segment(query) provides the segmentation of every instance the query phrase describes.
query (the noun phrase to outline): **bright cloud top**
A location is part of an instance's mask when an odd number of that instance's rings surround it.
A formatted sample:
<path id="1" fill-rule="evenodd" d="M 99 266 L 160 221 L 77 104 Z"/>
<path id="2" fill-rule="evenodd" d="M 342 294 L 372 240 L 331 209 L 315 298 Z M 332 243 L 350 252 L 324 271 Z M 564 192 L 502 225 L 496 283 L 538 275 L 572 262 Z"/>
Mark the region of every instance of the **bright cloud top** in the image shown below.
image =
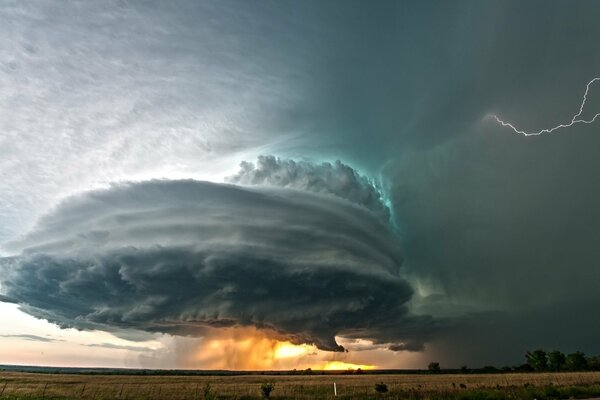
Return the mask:
<path id="1" fill-rule="evenodd" d="M 247 185 L 277 186 L 331 195 L 339 197 L 365 207 L 381 217 L 385 220 L 389 220 L 390 212 L 384 201 L 382 193 L 368 177 L 358 174 L 356 170 L 338 160 L 333 164 L 326 162 L 318 164 L 306 161 L 297 161 L 286 159 L 280 159 L 273 156 L 259 156 L 256 164 L 248 162 L 242 162 L 240 171 L 235 175 L 228 178 L 229 182 Z"/>

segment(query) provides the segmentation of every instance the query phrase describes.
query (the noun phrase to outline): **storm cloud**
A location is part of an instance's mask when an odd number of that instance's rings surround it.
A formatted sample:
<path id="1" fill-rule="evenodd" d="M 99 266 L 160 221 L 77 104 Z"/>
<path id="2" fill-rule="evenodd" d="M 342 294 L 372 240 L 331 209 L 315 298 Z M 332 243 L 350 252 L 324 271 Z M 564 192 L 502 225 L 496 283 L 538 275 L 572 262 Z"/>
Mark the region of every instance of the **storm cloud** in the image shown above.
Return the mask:
<path id="1" fill-rule="evenodd" d="M 599 354 L 600 248 L 599 121 L 527 139 L 485 117 L 494 113 L 527 130 L 538 130 L 567 120 L 577 111 L 586 83 L 599 73 L 600 1 L 488 0 L 424 1 L 279 1 L 71 2 L 63 4 L 41 0 L 0 6 L 0 242 L 13 241 L 2 249 L 0 302 L 16 302 L 33 314 L 69 326 L 107 329 L 137 339 L 153 335 L 135 329 L 197 335 L 206 327 L 235 324 L 260 326 L 284 337 L 321 341 L 321 348 L 334 348 L 332 334 L 345 333 L 338 341 L 352 351 L 358 347 L 417 349 L 427 340 L 424 354 L 389 354 L 387 366 L 425 367 L 432 359 L 451 367 L 523 362 L 524 351 L 539 347 Z M 234 186 L 178 182 L 117 185 L 105 192 L 86 192 L 115 183 L 156 179 L 222 180 L 226 176 Z M 600 86 L 593 87 L 583 114 L 600 111 Z M 24 316 L 1 316 L 0 323 L 5 329 Z M 49 212 L 63 199 L 85 191 Z M 32 231 L 33 222 L 48 214 Z M 390 223 L 399 239 L 388 233 Z"/>
<path id="2" fill-rule="evenodd" d="M 245 161 L 241 163 L 239 173 L 228 178 L 228 182 L 246 185 L 264 185 L 290 188 L 332 195 L 342 198 L 363 206 L 385 219 L 389 219 L 390 213 L 384 202 L 383 195 L 368 177 L 361 175 L 351 167 L 338 160 L 333 163 L 324 162 L 319 164 L 306 161 L 296 161 L 288 159 L 282 159 L 272 156 L 259 156 L 256 164 Z"/>
<path id="3" fill-rule="evenodd" d="M 121 184 L 69 198 L 39 222 L 31 233 L 8 246 L 14 255 L 0 260 L 5 270 L 2 287 L 5 296 L 21 304 L 24 311 L 67 327 L 111 329 L 130 328 L 152 332 L 198 336 L 212 327 L 252 326 L 271 331 L 295 343 L 314 343 L 319 349 L 342 351 L 334 336 L 360 337 L 379 343 L 393 343 L 399 349 L 417 349 L 433 324 L 429 318 L 410 315 L 406 308 L 413 291 L 400 272 L 402 256 L 398 240 L 385 224 L 367 208 L 336 197 L 291 189 L 263 187 L 251 188 L 189 180 Z"/>

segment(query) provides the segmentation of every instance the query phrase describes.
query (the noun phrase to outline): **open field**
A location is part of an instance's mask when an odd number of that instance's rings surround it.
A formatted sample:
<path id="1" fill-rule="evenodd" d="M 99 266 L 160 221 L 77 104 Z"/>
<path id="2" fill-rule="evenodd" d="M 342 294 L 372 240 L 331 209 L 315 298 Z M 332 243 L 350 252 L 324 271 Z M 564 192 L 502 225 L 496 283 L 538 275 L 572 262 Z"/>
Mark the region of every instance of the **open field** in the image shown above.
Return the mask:
<path id="1" fill-rule="evenodd" d="M 189 399 L 200 400 L 206 398 L 233 399 L 255 399 L 261 397 L 261 384 L 269 382 L 275 383 L 271 398 L 278 399 L 334 399 L 333 384 L 337 386 L 337 398 L 348 399 L 386 398 L 391 399 L 515 399 L 588 398 L 600 395 L 600 372 L 560 373 L 519 373 L 501 374 L 381 375 L 252 375 L 230 376 L 143 376 L 97 375 L 43 374 L 8 372 L 0 372 L 0 399 L 126 399 L 130 400 Z M 389 390 L 383 395 L 375 391 L 375 383 L 384 382 Z M 204 396 L 205 383 L 210 383 L 210 393 L 216 397 Z"/>

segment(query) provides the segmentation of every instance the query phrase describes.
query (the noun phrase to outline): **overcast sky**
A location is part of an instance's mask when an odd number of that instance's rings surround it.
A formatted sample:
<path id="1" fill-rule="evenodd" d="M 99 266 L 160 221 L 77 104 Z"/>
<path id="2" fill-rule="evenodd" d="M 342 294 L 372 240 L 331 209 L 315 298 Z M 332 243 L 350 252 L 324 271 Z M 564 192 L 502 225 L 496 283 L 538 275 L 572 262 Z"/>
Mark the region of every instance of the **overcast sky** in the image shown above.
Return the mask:
<path id="1" fill-rule="evenodd" d="M 594 49 L 600 37 L 600 4 L 593 1 L 240 1 L 97 1 L 32 1 L 0 3 L 0 244 L 0 295 L 0 363 L 116 366 L 237 367 L 176 357 L 198 341 L 218 338 L 223 327 L 243 327 L 245 335 L 263 335 L 251 329 L 268 329 L 267 338 L 314 345 L 321 359 L 342 359 L 331 350 L 350 349 L 342 360 L 383 367 L 422 367 L 434 359 L 446 366 L 522 363 L 524 351 L 536 347 L 599 354 L 600 308 L 600 186 L 597 179 L 600 120 L 526 138 L 488 117 L 492 113 L 524 130 L 536 131 L 569 121 L 578 112 L 587 83 L 600 75 L 600 54 Z M 600 84 L 592 84 L 581 117 L 591 118 L 600 111 Z"/>

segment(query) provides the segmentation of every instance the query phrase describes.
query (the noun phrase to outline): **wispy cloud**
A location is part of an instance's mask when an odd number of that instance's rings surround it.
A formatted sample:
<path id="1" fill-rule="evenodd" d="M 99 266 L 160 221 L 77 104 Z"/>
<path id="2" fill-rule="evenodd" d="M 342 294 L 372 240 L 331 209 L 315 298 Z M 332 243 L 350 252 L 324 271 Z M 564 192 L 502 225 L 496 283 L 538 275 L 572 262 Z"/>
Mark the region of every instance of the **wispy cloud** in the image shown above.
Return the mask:
<path id="1" fill-rule="evenodd" d="M 291 89 L 295 82 L 280 75 L 292 73 L 289 68 L 279 70 L 275 61 L 244 51 L 253 34 L 252 27 L 245 23 L 247 10 L 241 5 L 231 6 L 192 2 L 174 7 L 110 2 L 70 4 L 39 2 L 0 7 L 0 112 L 0 123 L 0 243 L 30 227 L 38 216 L 64 196 L 87 189 L 105 186 L 114 181 L 165 177 L 215 179 L 236 166 L 238 155 L 269 144 L 281 132 L 282 122 L 294 107 L 299 89 Z M 235 24 L 248 34 L 229 31 Z M 193 23 L 182 24 L 190 15 L 194 15 Z"/>
<path id="2" fill-rule="evenodd" d="M 0 337 L 7 338 L 23 339 L 24 340 L 43 342 L 62 342 L 65 340 L 59 339 L 29 334 L 2 334 L 4 335 L 0 335 Z"/>
<path id="3" fill-rule="evenodd" d="M 98 347 L 110 349 L 124 350 L 140 352 L 149 352 L 155 350 L 153 349 L 148 347 L 138 346 L 124 345 L 120 345 L 109 343 L 97 343 L 92 344 L 86 344 L 83 346 L 92 347 Z"/>

